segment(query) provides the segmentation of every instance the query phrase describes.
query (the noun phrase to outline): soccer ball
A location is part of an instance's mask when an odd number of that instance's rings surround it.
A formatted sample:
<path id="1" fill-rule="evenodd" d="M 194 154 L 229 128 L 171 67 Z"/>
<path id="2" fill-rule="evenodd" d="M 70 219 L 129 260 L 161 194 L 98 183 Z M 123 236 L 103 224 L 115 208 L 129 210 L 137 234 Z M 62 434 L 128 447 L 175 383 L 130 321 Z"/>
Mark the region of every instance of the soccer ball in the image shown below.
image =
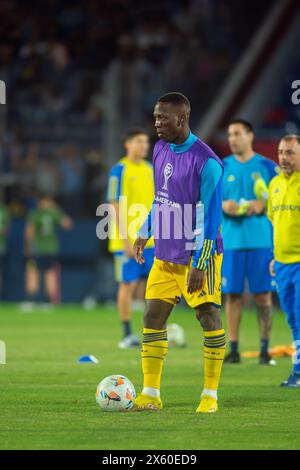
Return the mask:
<path id="1" fill-rule="evenodd" d="M 133 405 L 134 401 L 136 397 L 136 393 L 135 389 L 133 385 L 125 376 L 119 375 L 113 375 L 105 378 L 98 384 L 96 392 L 96 403 L 105 411 L 127 411 L 131 409 Z"/>
<path id="2" fill-rule="evenodd" d="M 169 346 L 174 347 L 182 347 L 186 346 L 186 342 L 185 335 L 183 328 L 179 325 L 175 323 L 171 323 L 173 324 L 168 325 L 167 330 L 168 338 L 168 342 Z"/>

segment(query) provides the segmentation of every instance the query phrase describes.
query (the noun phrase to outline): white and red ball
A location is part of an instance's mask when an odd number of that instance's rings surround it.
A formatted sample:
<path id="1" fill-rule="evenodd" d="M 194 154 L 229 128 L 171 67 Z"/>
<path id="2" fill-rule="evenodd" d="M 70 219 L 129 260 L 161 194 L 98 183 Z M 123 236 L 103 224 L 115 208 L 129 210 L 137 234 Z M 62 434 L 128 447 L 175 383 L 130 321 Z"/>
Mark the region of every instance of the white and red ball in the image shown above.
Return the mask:
<path id="1" fill-rule="evenodd" d="M 136 397 L 136 392 L 134 387 L 130 380 L 128 380 L 125 376 L 121 375 L 113 375 L 105 378 L 98 384 L 96 392 L 96 401 L 99 406 L 105 411 L 127 411 L 131 409 L 133 405 L 134 401 Z"/>

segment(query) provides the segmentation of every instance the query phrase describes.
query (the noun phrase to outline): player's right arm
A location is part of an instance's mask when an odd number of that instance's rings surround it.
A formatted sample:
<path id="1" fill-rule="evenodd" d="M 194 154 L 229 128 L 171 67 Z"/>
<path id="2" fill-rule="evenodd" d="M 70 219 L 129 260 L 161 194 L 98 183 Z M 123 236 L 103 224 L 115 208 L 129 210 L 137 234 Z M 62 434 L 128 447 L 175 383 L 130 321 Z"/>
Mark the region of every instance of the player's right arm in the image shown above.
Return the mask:
<path id="1" fill-rule="evenodd" d="M 147 242 L 152 235 L 153 227 L 152 223 L 154 207 L 155 202 L 153 201 L 151 208 L 144 222 L 139 230 L 137 234 L 137 238 L 134 243 L 133 248 L 133 252 L 135 260 L 140 264 L 144 263 L 144 259 L 143 254 L 145 246 Z"/>
<path id="2" fill-rule="evenodd" d="M 254 188 L 254 192 L 256 199 L 249 201 L 249 206 L 247 212 L 247 216 L 264 214 L 267 210 L 268 204 L 268 187 L 271 181 L 277 174 L 277 164 L 271 160 L 264 158 L 262 161 L 262 165 L 266 168 L 267 172 L 264 178 L 259 176 L 255 179 Z"/>
<path id="3" fill-rule="evenodd" d="M 107 199 L 112 207 L 111 216 L 115 218 L 117 226 L 119 231 L 120 237 L 123 242 L 123 246 L 126 256 L 131 257 L 133 256 L 133 249 L 128 237 L 126 226 L 126 223 L 123 219 L 123 215 L 120 209 L 120 198 L 122 195 L 122 182 L 124 167 L 120 162 L 111 169 L 109 175 L 108 188 Z"/>
<path id="4" fill-rule="evenodd" d="M 267 216 L 272 224 L 273 226 L 273 215 L 272 196 L 272 180 L 269 185 L 268 191 L 267 210 Z M 269 270 L 272 277 L 276 276 L 275 275 L 274 266 L 275 261 L 274 257 L 273 257 L 269 265 Z"/>
<path id="5" fill-rule="evenodd" d="M 272 224 L 273 224 L 273 213 L 272 196 L 272 182 L 270 182 L 268 193 L 267 210 L 267 215 Z"/>
<path id="6" fill-rule="evenodd" d="M 133 253 L 134 257 L 138 264 L 143 264 L 145 261 L 143 254 L 145 246 L 148 240 L 148 239 L 140 237 L 138 237 L 135 241 L 133 247 Z"/>

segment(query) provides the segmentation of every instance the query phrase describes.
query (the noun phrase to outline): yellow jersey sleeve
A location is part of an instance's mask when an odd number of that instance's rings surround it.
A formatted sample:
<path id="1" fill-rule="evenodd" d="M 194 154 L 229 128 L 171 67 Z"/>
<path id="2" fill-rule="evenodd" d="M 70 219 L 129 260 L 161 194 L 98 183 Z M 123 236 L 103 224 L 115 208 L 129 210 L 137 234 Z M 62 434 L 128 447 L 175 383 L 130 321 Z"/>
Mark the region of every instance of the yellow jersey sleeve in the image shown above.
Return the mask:
<path id="1" fill-rule="evenodd" d="M 272 200 L 272 181 L 274 180 L 271 180 L 268 189 L 268 194 L 267 211 L 267 215 L 269 219 L 272 223 L 273 225 L 273 217 Z"/>
<path id="2" fill-rule="evenodd" d="M 154 197 L 154 186 L 153 169 L 151 164 L 145 161 L 137 162 L 133 162 L 124 157 L 111 170 L 109 176 L 107 196 L 108 203 L 119 202 L 119 208 L 121 215 L 126 222 L 128 240 L 129 239 L 133 245 L 137 231 L 151 208 Z M 111 220 L 109 234 L 109 251 L 113 252 L 122 251 L 124 248 L 124 241 L 120 236 L 117 221 Z M 147 242 L 147 247 L 153 246 L 153 238 Z M 138 219 L 143 219 L 140 223 Z"/>
<path id="3" fill-rule="evenodd" d="M 124 171 L 125 165 L 120 162 L 112 168 L 109 174 L 108 185 L 107 198 L 108 202 L 113 202 L 118 201 L 121 195 L 122 191 L 122 186 Z"/>
<path id="4" fill-rule="evenodd" d="M 271 180 L 269 188 L 268 208 L 267 213 L 269 218 L 273 225 L 274 254 L 276 261 L 287 264 L 300 262 L 300 172 L 294 172 L 289 178 L 282 173 Z"/>

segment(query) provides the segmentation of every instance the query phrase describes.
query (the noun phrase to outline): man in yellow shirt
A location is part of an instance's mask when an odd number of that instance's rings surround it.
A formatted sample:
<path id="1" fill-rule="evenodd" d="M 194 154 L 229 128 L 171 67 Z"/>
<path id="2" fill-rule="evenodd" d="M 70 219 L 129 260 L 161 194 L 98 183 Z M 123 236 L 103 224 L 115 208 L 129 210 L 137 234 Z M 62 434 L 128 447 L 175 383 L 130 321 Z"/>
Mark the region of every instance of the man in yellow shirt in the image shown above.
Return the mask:
<path id="1" fill-rule="evenodd" d="M 275 277 L 280 303 L 291 329 L 296 349 L 296 353 L 292 372 L 286 381 L 282 382 L 281 386 L 292 388 L 300 388 L 300 136 L 292 134 L 282 138 L 279 145 L 279 161 L 281 173 L 272 179 L 269 186 L 268 216 L 273 225 L 274 251 L 274 258 L 270 265 L 271 274 Z"/>
<path id="2" fill-rule="evenodd" d="M 132 334 L 131 321 L 131 314 L 132 298 L 138 282 L 143 278 L 147 278 L 153 264 L 154 252 L 154 242 L 152 238 L 148 241 L 145 253 L 145 264 L 139 265 L 133 257 L 133 243 L 135 239 L 137 230 L 147 215 L 151 208 L 154 197 L 153 165 L 145 161 L 149 148 L 149 139 L 147 134 L 142 128 L 129 129 L 124 137 L 124 144 L 127 154 L 111 170 L 109 174 L 108 195 L 108 201 L 112 207 L 112 215 L 109 227 L 109 251 L 114 254 L 115 274 L 116 280 L 119 284 L 118 289 L 118 307 L 123 328 L 123 338 L 119 343 L 120 348 L 126 348 L 139 346 L 139 339 Z"/>

